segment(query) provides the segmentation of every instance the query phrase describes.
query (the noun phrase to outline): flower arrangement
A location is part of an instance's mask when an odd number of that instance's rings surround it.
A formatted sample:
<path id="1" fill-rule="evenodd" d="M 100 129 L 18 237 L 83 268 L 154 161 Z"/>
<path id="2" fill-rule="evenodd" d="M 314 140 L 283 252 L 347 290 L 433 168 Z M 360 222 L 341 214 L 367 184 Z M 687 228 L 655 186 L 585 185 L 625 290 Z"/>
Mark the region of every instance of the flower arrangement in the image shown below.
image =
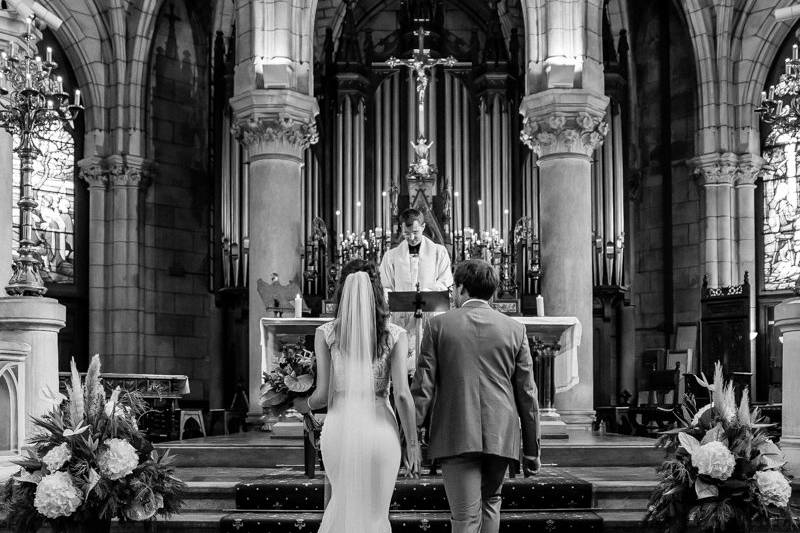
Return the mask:
<path id="1" fill-rule="evenodd" d="M 762 520 L 770 525 L 779 521 L 794 527 L 795 516 L 789 502 L 792 490 L 785 469 L 786 461 L 781 451 L 770 439 L 766 431 L 772 424 L 763 424 L 757 408 L 750 409 L 747 388 L 743 391 L 740 403 L 736 405 L 733 384 L 724 382 L 721 363 L 716 363 L 713 383 L 709 383 L 704 375 L 697 381 L 711 391 L 711 403 L 698 411 L 691 395 L 683 399 L 681 414 L 676 414 L 681 426 L 664 433 L 656 443 L 674 454 L 657 469 L 659 483 L 650 498 L 645 521 L 667 525 L 669 531 L 686 531 L 688 527 L 711 532 L 734 531 L 750 531 L 753 521 Z"/>
<path id="2" fill-rule="evenodd" d="M 49 412 L 32 421 L 41 430 L 30 438 L 26 457 L 16 462 L 22 468 L 6 484 L 0 496 L 3 511 L 7 514 L 8 524 L 14 531 L 35 531 L 47 523 L 56 531 L 72 530 L 78 525 L 84 525 L 91 531 L 107 530 L 110 519 L 129 520 L 149 520 L 157 514 L 168 516 L 178 511 L 182 505 L 181 494 L 184 484 L 173 476 L 172 458 L 167 452 L 160 456 L 138 428 L 135 420 L 147 408 L 139 396 L 115 389 L 107 402 L 100 376 L 100 358 L 96 354 L 91 362 L 84 382 L 82 384 L 73 359 L 71 366 L 71 385 L 67 387 L 67 396 L 47 390 L 43 394 L 55 404 Z"/>
<path id="3" fill-rule="evenodd" d="M 308 397 L 313 391 L 315 380 L 315 367 L 316 361 L 313 352 L 306 349 L 303 338 L 294 343 L 282 342 L 277 363 L 272 370 L 263 374 L 264 382 L 261 387 L 261 405 L 266 409 L 271 409 L 275 412 L 282 413 L 291 407 L 295 399 Z"/>

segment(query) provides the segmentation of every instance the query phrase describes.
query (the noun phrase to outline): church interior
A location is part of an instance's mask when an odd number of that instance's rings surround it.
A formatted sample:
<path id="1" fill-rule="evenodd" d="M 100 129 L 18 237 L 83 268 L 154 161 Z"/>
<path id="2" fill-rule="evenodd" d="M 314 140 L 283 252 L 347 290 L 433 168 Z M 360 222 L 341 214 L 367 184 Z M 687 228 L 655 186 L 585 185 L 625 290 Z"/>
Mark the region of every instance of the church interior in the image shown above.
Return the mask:
<path id="1" fill-rule="evenodd" d="M 40 388 L 65 381 L 72 358 L 82 373 L 99 353 L 106 382 L 138 390 L 154 408 L 140 422 L 160 449 L 172 449 L 188 487 L 186 511 L 151 526 L 153 531 L 315 531 L 322 511 L 323 477 L 313 441 L 301 423 L 262 405 L 262 386 L 285 341 L 312 343 L 314 328 L 335 315 L 334 292 L 341 267 L 354 257 L 379 262 L 404 239 L 401 216 L 410 207 L 424 216 L 426 237 L 445 248 L 451 264 L 477 257 L 494 264 L 501 280 L 492 306 L 526 324 L 532 341 L 544 428 L 540 491 L 527 492 L 521 475 L 508 482 L 502 531 L 658 531 L 642 522 L 664 451 L 653 447 L 660 433 L 672 427 L 682 394 L 707 395 L 697 377 L 713 375 L 715 361 L 767 418 L 793 470 L 800 471 L 800 413 L 781 407 L 800 400 L 800 311 L 789 305 L 800 296 L 800 61 L 800 6 L 792 0 L 69 0 L 4 0 L 0 5 L 0 49 L 12 56 L 30 34 L 38 53 L 57 70 L 68 116 L 30 142 L 11 123 L 12 106 L 0 92 L 0 281 L 10 280 L 0 310 L 0 475 L 30 437 L 29 417 L 44 411 Z M 394 531 L 448 531 L 443 490 L 435 478 L 426 486 L 399 480 L 391 515 Z"/>

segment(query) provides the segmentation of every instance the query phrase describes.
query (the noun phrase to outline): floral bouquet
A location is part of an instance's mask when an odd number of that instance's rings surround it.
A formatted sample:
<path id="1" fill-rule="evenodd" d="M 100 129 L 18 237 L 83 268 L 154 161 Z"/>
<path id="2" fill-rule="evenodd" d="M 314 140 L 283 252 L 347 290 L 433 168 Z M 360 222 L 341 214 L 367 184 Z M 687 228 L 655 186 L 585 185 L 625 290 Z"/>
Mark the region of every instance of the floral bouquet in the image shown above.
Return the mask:
<path id="1" fill-rule="evenodd" d="M 270 409 L 274 412 L 283 413 L 291 407 L 295 399 L 309 397 L 313 391 L 315 380 L 315 357 L 313 353 L 305 348 L 304 340 L 300 339 L 296 342 L 292 343 L 281 342 L 280 357 L 272 370 L 263 374 L 264 382 L 261 387 L 261 405 L 266 409 Z"/>
<path id="2" fill-rule="evenodd" d="M 30 438 L 26 457 L 16 462 L 22 468 L 5 485 L 0 499 L 10 527 L 15 531 L 35 531 L 47 523 L 56 531 L 72 531 L 82 527 L 89 531 L 108 531 L 111 519 L 128 520 L 149 520 L 157 514 L 166 516 L 178 512 L 182 504 L 181 493 L 185 485 L 173 476 L 172 459 L 167 452 L 160 457 L 137 426 L 136 418 L 147 409 L 140 397 L 115 389 L 107 402 L 100 376 L 100 357 L 95 354 L 82 384 L 73 359 L 71 366 L 71 385 L 67 387 L 67 396 L 47 390 L 42 393 L 55 404 L 49 413 L 32 420 L 40 430 Z"/>
<path id="3" fill-rule="evenodd" d="M 665 432 L 656 444 L 675 454 L 658 468 L 659 483 L 650 498 L 645 521 L 664 524 L 670 532 L 686 531 L 690 527 L 709 532 L 750 531 L 753 521 L 762 520 L 770 526 L 779 522 L 795 527 L 795 516 L 789 503 L 792 490 L 784 468 L 786 461 L 781 451 L 770 439 L 766 430 L 772 424 L 763 424 L 757 408 L 750 410 L 747 388 L 743 392 L 740 403 L 736 405 L 732 381 L 724 382 L 721 363 L 716 363 L 713 383 L 709 383 L 704 375 L 697 381 L 710 390 L 712 402 L 698 411 L 691 395 L 685 398 L 678 419 L 681 427 Z"/>

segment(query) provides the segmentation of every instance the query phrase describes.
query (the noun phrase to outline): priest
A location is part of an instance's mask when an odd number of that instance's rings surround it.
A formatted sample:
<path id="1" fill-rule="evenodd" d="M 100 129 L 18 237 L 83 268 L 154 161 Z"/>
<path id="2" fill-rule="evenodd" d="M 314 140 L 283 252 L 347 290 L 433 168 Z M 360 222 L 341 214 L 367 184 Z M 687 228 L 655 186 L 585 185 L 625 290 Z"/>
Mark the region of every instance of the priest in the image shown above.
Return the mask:
<path id="1" fill-rule="evenodd" d="M 385 253 L 380 264 L 381 279 L 384 289 L 390 292 L 416 291 L 418 282 L 420 291 L 447 291 L 453 284 L 450 257 L 445 247 L 435 243 L 424 235 L 425 221 L 423 214 L 415 209 L 407 209 L 402 213 L 400 218 L 404 239 L 398 246 Z M 412 313 L 393 313 L 393 321 L 406 329 L 409 335 L 409 373 L 413 375 L 416 368 L 416 355 L 423 323 L 415 319 Z"/>

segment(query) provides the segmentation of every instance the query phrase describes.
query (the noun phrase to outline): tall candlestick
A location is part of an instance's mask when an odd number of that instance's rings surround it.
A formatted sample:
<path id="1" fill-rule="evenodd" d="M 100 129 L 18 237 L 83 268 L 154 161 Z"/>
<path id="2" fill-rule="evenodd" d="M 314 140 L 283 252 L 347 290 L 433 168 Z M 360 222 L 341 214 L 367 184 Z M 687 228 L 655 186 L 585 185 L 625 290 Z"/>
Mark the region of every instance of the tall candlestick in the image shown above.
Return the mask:
<path id="1" fill-rule="evenodd" d="M 478 199 L 480 200 L 477 200 L 479 220 L 478 231 L 480 232 L 484 226 L 484 220 L 482 204 L 482 200 Z"/>
<path id="2" fill-rule="evenodd" d="M 537 316 L 541 317 L 545 317 L 544 308 L 544 302 L 543 297 L 540 293 L 536 298 L 536 302 Z"/>
<path id="3" fill-rule="evenodd" d="M 798 61 L 798 44 L 793 44 L 792 47 L 792 59 L 796 61 L 797 59 Z"/>
<path id="4" fill-rule="evenodd" d="M 33 21 L 31 17 L 28 17 L 26 20 L 26 32 L 29 36 L 31 33 L 31 26 Z"/>
<path id="5" fill-rule="evenodd" d="M 76 89 L 74 95 L 74 105 L 76 106 L 80 106 L 80 99 L 81 95 L 80 90 Z"/>

